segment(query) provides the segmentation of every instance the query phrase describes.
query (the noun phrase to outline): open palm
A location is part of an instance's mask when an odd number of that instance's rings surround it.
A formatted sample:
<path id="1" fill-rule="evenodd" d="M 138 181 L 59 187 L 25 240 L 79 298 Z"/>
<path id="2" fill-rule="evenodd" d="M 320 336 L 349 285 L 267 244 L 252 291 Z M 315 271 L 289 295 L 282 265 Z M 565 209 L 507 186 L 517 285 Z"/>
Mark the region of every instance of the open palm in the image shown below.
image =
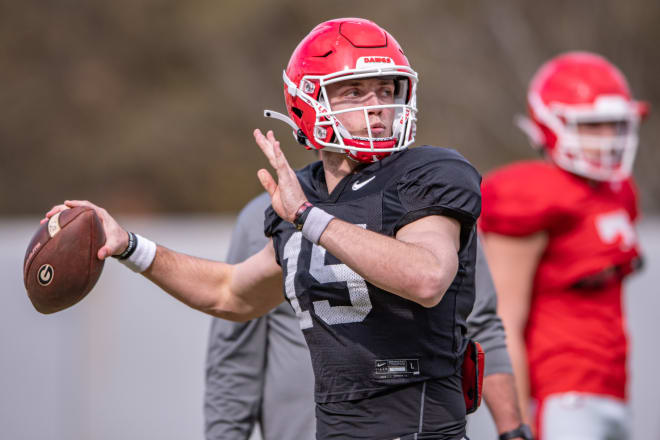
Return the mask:
<path id="1" fill-rule="evenodd" d="M 307 199 L 301 187 L 297 177 L 280 148 L 279 141 L 276 140 L 272 131 L 268 131 L 265 137 L 259 129 L 255 129 L 254 134 L 255 140 L 275 171 L 277 176 L 277 182 L 273 177 L 266 169 L 260 169 L 257 174 L 262 185 L 271 197 L 271 201 L 273 208 L 281 218 L 289 222 L 293 222 L 296 212 Z"/>

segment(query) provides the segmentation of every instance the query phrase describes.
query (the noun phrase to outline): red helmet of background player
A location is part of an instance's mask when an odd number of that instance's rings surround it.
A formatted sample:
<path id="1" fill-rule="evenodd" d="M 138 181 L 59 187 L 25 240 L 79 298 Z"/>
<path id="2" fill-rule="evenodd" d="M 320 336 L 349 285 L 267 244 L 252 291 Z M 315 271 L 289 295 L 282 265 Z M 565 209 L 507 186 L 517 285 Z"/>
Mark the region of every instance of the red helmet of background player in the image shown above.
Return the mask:
<path id="1" fill-rule="evenodd" d="M 534 146 L 545 149 L 557 165 L 568 171 L 591 179 L 603 181 L 617 181 L 627 178 L 631 173 L 637 147 L 639 121 L 647 112 L 647 105 L 633 100 L 625 77 L 614 65 L 601 56 L 586 52 L 571 52 L 554 57 L 540 68 L 531 81 L 527 97 L 530 119 L 522 121 L 521 126 L 529 136 Z M 580 124 L 596 124 L 612 123 L 616 130 L 609 136 L 581 134 L 578 129 Z"/>
<path id="2" fill-rule="evenodd" d="M 285 100 L 290 119 L 275 112 L 266 111 L 266 115 L 283 120 L 291 125 L 297 140 L 309 149 L 322 149 L 346 153 L 352 158 L 361 162 L 374 162 L 409 146 L 414 140 L 417 109 L 416 100 L 417 74 L 411 68 L 397 41 L 386 31 L 371 21 L 357 18 L 345 18 L 324 22 L 315 27 L 300 43 L 292 54 L 287 68 L 283 75 Z M 357 107 L 348 110 L 336 111 L 331 108 L 326 91 L 326 85 L 342 81 L 375 77 L 382 77 L 395 80 L 395 95 L 394 104 Z M 372 137 L 368 116 L 369 110 L 379 108 L 395 108 L 391 137 L 384 138 Z M 369 136 L 361 137 L 351 135 L 335 115 L 348 111 L 363 111 Z"/>

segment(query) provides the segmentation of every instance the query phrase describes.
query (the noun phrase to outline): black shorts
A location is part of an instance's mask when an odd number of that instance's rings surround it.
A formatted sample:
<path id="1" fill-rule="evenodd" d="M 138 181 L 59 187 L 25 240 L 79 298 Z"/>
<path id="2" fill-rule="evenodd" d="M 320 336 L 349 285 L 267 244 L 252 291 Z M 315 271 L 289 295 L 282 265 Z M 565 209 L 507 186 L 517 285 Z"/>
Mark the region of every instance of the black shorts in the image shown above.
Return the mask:
<path id="1" fill-rule="evenodd" d="M 317 440 L 344 439 L 393 440 L 399 438 L 403 440 L 459 440 L 465 438 L 466 412 L 462 390 L 460 376 L 456 375 L 451 377 L 431 380 L 393 389 L 383 394 L 360 400 L 316 404 Z"/>

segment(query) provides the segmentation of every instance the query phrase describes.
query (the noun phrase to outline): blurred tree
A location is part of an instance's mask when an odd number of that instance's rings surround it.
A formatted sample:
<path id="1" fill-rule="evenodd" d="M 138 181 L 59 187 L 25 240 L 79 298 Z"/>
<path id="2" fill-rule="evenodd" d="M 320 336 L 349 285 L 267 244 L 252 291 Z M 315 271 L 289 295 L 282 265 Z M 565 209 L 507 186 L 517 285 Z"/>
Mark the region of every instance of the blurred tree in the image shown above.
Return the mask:
<path id="1" fill-rule="evenodd" d="M 637 97 L 660 103 L 660 62 L 655 45 L 659 38 L 660 3 L 653 0 L 600 0 L 540 2 L 523 0 L 478 1 L 434 0 L 363 2 L 340 0 L 333 2 L 266 1 L 154 0 L 133 1 L 63 0 L 56 2 L 0 0 L 0 215 L 38 213 L 65 198 L 89 198 L 111 209 L 127 212 L 234 211 L 261 189 L 254 173 L 266 164 L 250 135 L 255 126 L 275 130 L 294 166 L 303 166 L 311 157 L 293 141 L 286 126 L 262 118 L 263 108 L 283 109 L 281 72 L 297 42 L 319 21 L 342 16 L 359 16 L 375 20 L 397 37 L 420 76 L 420 142 L 458 148 L 483 172 L 508 161 L 535 155 L 512 124 L 513 115 L 524 111 L 526 83 L 541 62 L 561 51 L 580 49 L 596 51 L 608 57 L 626 73 Z M 653 144 L 660 122 L 654 113 L 642 129 L 642 141 L 636 169 L 646 210 L 660 210 L 660 182 L 656 170 L 660 154 Z"/>

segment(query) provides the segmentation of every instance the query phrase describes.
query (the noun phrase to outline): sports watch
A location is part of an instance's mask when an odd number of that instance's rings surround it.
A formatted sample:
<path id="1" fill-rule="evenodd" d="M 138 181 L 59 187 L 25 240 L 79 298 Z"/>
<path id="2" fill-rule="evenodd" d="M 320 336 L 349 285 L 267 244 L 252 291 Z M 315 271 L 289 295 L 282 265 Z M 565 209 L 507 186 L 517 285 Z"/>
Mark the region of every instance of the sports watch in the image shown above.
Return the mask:
<path id="1" fill-rule="evenodd" d="M 521 424 L 520 426 L 512 430 L 503 433 L 499 435 L 499 440 L 512 440 L 516 439 L 529 440 L 534 440 L 531 430 L 529 426 L 525 424 Z"/>
<path id="2" fill-rule="evenodd" d="M 313 206 L 309 201 L 305 201 L 298 209 L 294 217 L 293 223 L 296 229 L 299 231 L 303 230 L 304 223 L 311 210 Z"/>

